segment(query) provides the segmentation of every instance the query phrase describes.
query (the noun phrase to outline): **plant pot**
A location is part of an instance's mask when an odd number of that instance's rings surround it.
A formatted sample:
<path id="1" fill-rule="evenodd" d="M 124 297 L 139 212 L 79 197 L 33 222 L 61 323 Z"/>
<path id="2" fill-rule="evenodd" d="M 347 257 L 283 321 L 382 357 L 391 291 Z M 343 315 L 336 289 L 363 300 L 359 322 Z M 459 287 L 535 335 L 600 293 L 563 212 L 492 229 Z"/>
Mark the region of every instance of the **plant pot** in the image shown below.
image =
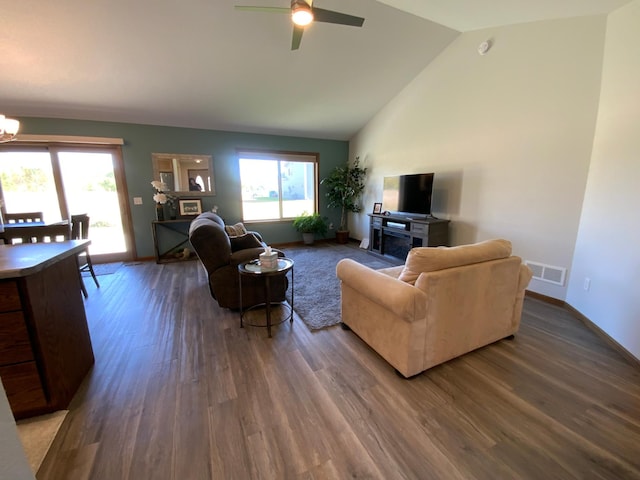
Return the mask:
<path id="1" fill-rule="evenodd" d="M 302 233 L 303 241 L 305 245 L 312 245 L 314 242 L 315 237 L 314 233 Z"/>
<path id="2" fill-rule="evenodd" d="M 336 239 L 337 243 L 341 244 L 345 244 L 348 243 L 349 239 L 349 231 L 336 231 Z"/>

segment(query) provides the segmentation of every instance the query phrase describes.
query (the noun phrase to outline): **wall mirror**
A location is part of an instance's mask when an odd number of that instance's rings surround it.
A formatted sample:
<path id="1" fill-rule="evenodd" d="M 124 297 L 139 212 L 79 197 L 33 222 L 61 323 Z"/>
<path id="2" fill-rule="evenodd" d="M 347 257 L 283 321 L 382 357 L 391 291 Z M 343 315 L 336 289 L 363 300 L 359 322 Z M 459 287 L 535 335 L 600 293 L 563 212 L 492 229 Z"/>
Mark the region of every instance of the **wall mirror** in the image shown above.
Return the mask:
<path id="1" fill-rule="evenodd" d="M 153 169 L 154 179 L 159 180 L 167 185 L 169 192 L 179 195 L 202 196 L 208 196 L 215 195 L 215 185 L 212 159 L 211 155 L 172 154 L 170 153 L 152 153 Z"/>

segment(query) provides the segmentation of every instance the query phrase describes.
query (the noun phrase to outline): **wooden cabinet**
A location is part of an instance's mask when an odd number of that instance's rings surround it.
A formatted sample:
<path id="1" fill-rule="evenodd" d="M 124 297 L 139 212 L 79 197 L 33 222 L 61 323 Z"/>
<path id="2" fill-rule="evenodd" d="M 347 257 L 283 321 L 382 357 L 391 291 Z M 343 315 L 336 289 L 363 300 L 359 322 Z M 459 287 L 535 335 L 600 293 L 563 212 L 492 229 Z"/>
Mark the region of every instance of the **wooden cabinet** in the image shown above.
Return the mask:
<path id="1" fill-rule="evenodd" d="M 2 365 L 33 361 L 34 357 L 24 315 L 22 310 L 0 313 L 0 357 Z"/>
<path id="2" fill-rule="evenodd" d="M 0 245 L 0 374 L 14 417 L 18 419 L 67 408 L 70 402 L 93 363 L 94 359 L 80 286 L 80 280 L 75 251 L 85 248 L 88 241 L 71 241 L 54 244 Z M 22 262 L 26 259 L 30 263 L 26 266 Z"/>
<path id="3" fill-rule="evenodd" d="M 47 412 L 47 398 L 45 394 L 45 390 L 35 361 L 32 361 L 13 365 L 6 365 L 0 366 L 0 374 L 14 417 L 17 419 L 30 416 L 31 412 L 36 413 Z"/>
<path id="4" fill-rule="evenodd" d="M 410 248 L 419 247 L 447 245 L 449 240 L 448 231 L 449 220 L 432 218 L 416 219 L 403 216 L 369 214 L 370 220 L 370 234 L 369 251 L 377 254 L 390 256 L 405 260 Z"/>

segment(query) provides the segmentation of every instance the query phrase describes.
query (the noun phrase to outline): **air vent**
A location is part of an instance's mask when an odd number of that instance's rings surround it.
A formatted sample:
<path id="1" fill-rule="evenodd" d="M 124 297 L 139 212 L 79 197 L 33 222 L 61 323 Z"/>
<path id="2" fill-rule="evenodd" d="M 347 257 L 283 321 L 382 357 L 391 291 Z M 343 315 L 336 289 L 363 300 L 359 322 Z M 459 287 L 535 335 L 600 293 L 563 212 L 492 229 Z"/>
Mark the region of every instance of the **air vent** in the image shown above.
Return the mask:
<path id="1" fill-rule="evenodd" d="M 548 265 L 537 262 L 529 261 L 525 261 L 525 264 L 533 271 L 533 278 L 550 283 L 562 286 L 564 285 L 566 274 L 566 268 Z"/>

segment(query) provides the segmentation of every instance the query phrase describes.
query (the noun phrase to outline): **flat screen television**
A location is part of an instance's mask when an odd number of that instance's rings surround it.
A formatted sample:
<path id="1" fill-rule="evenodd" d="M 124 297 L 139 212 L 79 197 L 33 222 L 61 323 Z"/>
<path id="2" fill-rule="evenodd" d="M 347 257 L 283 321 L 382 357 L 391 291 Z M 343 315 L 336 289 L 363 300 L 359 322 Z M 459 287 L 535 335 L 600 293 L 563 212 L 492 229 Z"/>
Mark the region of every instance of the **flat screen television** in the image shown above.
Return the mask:
<path id="1" fill-rule="evenodd" d="M 424 173 L 420 174 L 414 174 L 385 177 L 383 187 L 382 210 L 390 213 L 418 217 L 426 217 L 431 215 L 431 204 L 433 185 L 434 173 Z"/>

